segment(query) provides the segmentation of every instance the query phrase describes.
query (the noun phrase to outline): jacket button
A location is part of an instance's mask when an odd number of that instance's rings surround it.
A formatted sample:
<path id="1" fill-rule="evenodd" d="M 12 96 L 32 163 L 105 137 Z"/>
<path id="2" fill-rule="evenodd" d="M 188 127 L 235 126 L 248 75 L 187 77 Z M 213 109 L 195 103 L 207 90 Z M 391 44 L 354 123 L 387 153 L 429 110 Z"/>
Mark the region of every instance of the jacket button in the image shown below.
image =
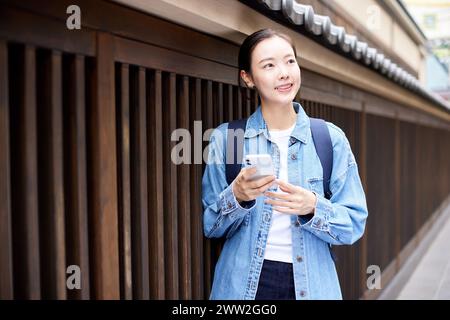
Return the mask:
<path id="1" fill-rule="evenodd" d="M 296 258 L 298 262 L 302 262 L 303 260 L 301 256 L 297 256 L 297 258 Z"/>
<path id="2" fill-rule="evenodd" d="M 292 160 L 296 160 L 297 159 L 297 155 L 295 154 L 291 154 L 291 158 Z"/>
<path id="3" fill-rule="evenodd" d="M 319 217 L 314 223 L 317 228 L 323 227 L 322 226 L 322 221 Z"/>
<path id="4" fill-rule="evenodd" d="M 295 224 L 296 227 L 299 227 L 300 226 L 300 222 L 298 221 L 296 221 Z"/>
<path id="5" fill-rule="evenodd" d="M 229 208 L 233 207 L 232 206 L 232 205 L 229 201 L 227 204 L 228 209 Z"/>
<path id="6" fill-rule="evenodd" d="M 306 296 L 306 292 L 302 290 L 301 292 L 300 290 L 300 295 L 301 297 L 305 297 Z"/>

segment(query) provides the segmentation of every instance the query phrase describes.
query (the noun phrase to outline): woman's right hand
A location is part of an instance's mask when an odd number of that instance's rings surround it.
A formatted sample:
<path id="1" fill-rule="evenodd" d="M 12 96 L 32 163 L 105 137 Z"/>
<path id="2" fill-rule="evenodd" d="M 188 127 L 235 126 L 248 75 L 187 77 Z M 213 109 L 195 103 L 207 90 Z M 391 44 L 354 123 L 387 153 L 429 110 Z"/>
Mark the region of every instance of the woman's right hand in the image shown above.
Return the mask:
<path id="1" fill-rule="evenodd" d="M 242 168 L 240 172 L 233 182 L 233 192 L 238 202 L 255 200 L 259 196 L 261 195 L 275 183 L 276 177 L 273 175 L 265 177 L 250 181 L 249 179 L 252 175 L 256 173 L 256 167 L 245 167 L 247 168 Z"/>

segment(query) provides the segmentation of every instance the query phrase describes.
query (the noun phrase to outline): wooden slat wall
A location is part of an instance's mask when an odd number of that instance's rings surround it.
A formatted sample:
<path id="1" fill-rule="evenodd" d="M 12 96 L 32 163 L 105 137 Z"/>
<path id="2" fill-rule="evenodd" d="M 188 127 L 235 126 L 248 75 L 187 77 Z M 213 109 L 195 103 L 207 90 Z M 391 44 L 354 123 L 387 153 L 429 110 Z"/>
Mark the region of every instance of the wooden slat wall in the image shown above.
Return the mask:
<path id="1" fill-rule="evenodd" d="M 192 297 L 191 240 L 191 228 L 190 189 L 190 177 L 189 164 L 179 164 L 177 172 L 178 190 L 183 191 L 178 193 L 179 222 L 178 227 L 178 241 L 180 261 L 179 260 L 180 274 L 179 278 L 180 294 L 179 299 L 191 299 Z M 185 76 L 177 78 L 177 128 L 189 130 L 189 115 L 189 78 Z M 185 137 L 177 135 L 175 136 L 177 143 L 185 143 Z M 176 154 L 184 157 L 187 150 L 184 150 L 183 154 Z"/>
<path id="2" fill-rule="evenodd" d="M 191 199 L 190 203 L 191 221 L 191 240 L 192 250 L 191 254 L 192 280 L 192 299 L 201 299 L 205 297 L 204 293 L 205 287 L 205 273 L 204 268 L 205 264 L 204 249 L 203 242 L 204 244 L 202 217 L 200 213 L 202 210 L 201 198 L 202 158 L 202 152 L 195 152 L 203 150 L 202 143 L 194 146 L 194 153 L 191 157 L 193 163 L 190 167 L 190 185 Z M 195 125 L 194 121 L 201 121 L 201 79 L 189 79 L 190 85 L 190 132 L 195 132 Z M 193 138 L 198 139 L 195 133 Z M 202 133 L 200 132 L 200 138 Z"/>
<path id="3" fill-rule="evenodd" d="M 41 251 L 42 285 L 42 299 L 66 299 L 66 276 L 65 267 L 66 263 L 65 250 L 65 219 L 63 169 L 63 134 L 62 127 L 63 123 L 62 108 L 62 58 L 60 52 L 51 51 L 39 51 L 37 68 L 38 72 L 37 94 L 38 151 L 39 224 L 41 237 L 40 247 Z"/>
<path id="4" fill-rule="evenodd" d="M 130 151 L 130 120 L 129 65 L 124 64 L 116 66 L 116 102 L 117 124 L 118 172 L 119 186 L 118 184 L 119 224 L 119 248 L 120 252 L 119 256 L 120 266 L 120 283 L 121 299 L 132 299 L 132 277 L 131 238 L 131 212 Z"/>
<path id="5" fill-rule="evenodd" d="M 11 141 L 11 190 L 12 216 L 14 268 L 13 280 L 15 297 L 26 299 L 41 299 L 40 245 L 38 207 L 38 179 L 37 128 L 36 93 L 36 48 L 27 44 L 26 46 L 11 46 L 9 54 L 11 61 L 9 67 L 9 84 L 14 83 L 14 86 L 10 86 L 10 106 L 9 111 L 11 115 L 10 130 Z"/>
<path id="6" fill-rule="evenodd" d="M 359 154 L 357 159 L 359 167 L 359 172 L 363 187 L 367 196 L 370 191 L 367 184 L 367 173 L 368 169 L 366 164 L 367 160 L 367 145 L 365 139 L 367 135 L 367 115 L 365 105 L 363 101 L 362 106 L 362 110 L 360 116 L 360 121 L 359 125 L 360 129 L 358 136 L 360 137 L 359 142 Z M 359 280 L 359 291 L 356 297 L 362 297 L 367 288 L 366 285 L 367 276 L 366 272 L 368 264 L 367 263 L 367 253 L 368 247 L 367 242 L 368 234 L 369 234 L 367 226 L 365 232 L 360 242 L 360 248 L 359 261 L 355 261 L 359 266 L 359 271 L 360 275 Z M 368 220 L 367 224 L 371 222 Z M 353 298 L 354 296 L 350 296 Z"/>
<path id="7" fill-rule="evenodd" d="M 2 5 L 1 27 L 9 23 L 0 35 L 0 298 L 122 299 L 204 299 L 209 297 L 215 266 L 224 241 L 203 238 L 201 185 L 204 166 L 203 151 L 208 142 L 205 132 L 223 122 L 249 116 L 259 104 L 256 91 L 237 87 L 235 61 L 236 47 L 214 38 L 211 56 L 203 49 L 183 48 L 186 37 L 206 44 L 207 36 L 104 2 L 100 5 L 111 12 L 124 12 L 124 17 L 139 19 L 146 26 L 167 26 L 177 35 L 171 40 L 136 31 L 136 42 L 128 24 L 125 40 L 114 23 L 108 24 L 113 34 L 96 30 L 93 18 L 88 17 L 92 27 L 77 35 L 78 42 L 65 33 L 57 33 L 53 39 L 46 39 L 45 32 L 65 22 L 47 18 L 50 9 L 40 16 L 36 6 L 28 11 Z M 430 117 L 412 112 L 407 122 L 399 112 L 371 112 L 386 105 L 401 107 L 303 69 L 308 98 L 297 97 L 309 115 L 331 121 L 344 130 L 355 155 L 369 205 L 369 216 L 365 236 L 353 246 L 335 248 L 338 258 L 337 267 L 345 298 L 359 298 L 365 294 L 366 266 L 376 264 L 383 270 L 397 261 L 400 250 L 416 237 L 419 230 L 450 192 L 450 131 L 431 126 Z M 191 131 L 191 164 L 172 163 L 173 148 L 184 139 L 172 134 L 177 127 Z M 81 270 L 81 290 L 65 290 L 66 267 L 77 264 Z M 39 26 L 26 35 L 14 19 L 28 18 Z M 327 91 L 343 93 L 336 107 Z"/>
<path id="8" fill-rule="evenodd" d="M 401 247 L 405 246 L 418 230 L 416 228 L 414 219 L 410 219 L 413 214 L 414 216 L 415 208 L 414 201 L 410 196 L 417 194 L 416 191 L 415 175 L 411 174 L 411 170 L 414 170 L 416 166 L 416 148 L 417 142 L 415 135 L 415 125 L 411 123 L 401 123 L 400 126 L 400 183 L 401 186 L 400 191 L 400 210 L 399 215 L 401 223 L 400 224 L 400 233 L 401 239 L 400 245 Z"/>
<path id="9" fill-rule="evenodd" d="M 178 227 L 178 210 L 177 201 L 178 197 L 177 178 L 177 167 L 171 160 L 171 152 L 176 143 L 171 140 L 171 134 L 176 128 L 176 75 L 173 73 L 163 73 L 162 86 L 162 106 L 164 111 L 162 116 L 163 126 L 163 175 L 164 179 L 162 188 L 164 200 L 164 217 L 165 253 L 165 261 L 166 299 L 179 299 L 179 266 Z"/>
<path id="10" fill-rule="evenodd" d="M 205 254 L 204 267 L 204 296 L 209 296 L 209 291 L 212 285 L 213 277 L 214 261 L 217 257 L 217 249 L 218 245 L 217 242 L 212 239 L 205 239 L 203 249 Z M 201 91 L 200 95 L 201 103 L 201 118 L 202 122 L 203 130 L 206 130 L 213 127 L 212 110 L 212 99 L 208 99 L 208 94 L 207 94 L 211 87 L 211 82 L 202 80 L 201 83 Z M 205 140 L 202 146 L 202 150 L 204 150 L 208 143 Z M 205 165 L 204 161 L 202 161 L 202 172 L 204 171 Z"/>
<path id="11" fill-rule="evenodd" d="M 149 299 L 149 280 L 148 257 L 149 253 L 148 244 L 148 197 L 147 170 L 147 136 L 146 131 L 147 127 L 146 106 L 146 74 L 144 68 L 133 69 L 131 73 L 130 92 L 130 141 L 133 141 L 130 145 L 131 181 L 131 226 L 133 262 L 132 265 L 135 284 L 133 294 L 135 299 Z"/>
<path id="12" fill-rule="evenodd" d="M 81 271 L 81 290 L 69 290 L 67 295 L 69 299 L 89 299 L 90 295 L 89 266 L 88 209 L 87 180 L 86 145 L 86 126 L 85 101 L 86 97 L 85 90 L 85 57 L 80 55 L 72 55 L 64 57 L 63 78 L 63 95 L 64 115 L 65 141 L 64 167 L 65 171 L 66 237 L 66 257 L 67 265 L 78 265 Z"/>
<path id="13" fill-rule="evenodd" d="M 147 130 L 149 146 L 148 150 L 149 172 L 149 230 L 150 252 L 149 262 L 150 264 L 150 297 L 153 299 L 165 299 L 165 281 L 166 277 L 165 270 L 165 247 L 164 218 L 165 210 L 163 192 L 163 182 L 165 177 L 163 173 L 163 155 L 162 92 L 162 75 L 161 71 L 156 71 L 152 73 L 148 83 L 148 108 L 147 112 L 148 118 L 148 126 Z"/>
<path id="14" fill-rule="evenodd" d="M 114 84 L 115 74 L 113 54 L 114 50 L 112 36 L 98 32 L 97 39 L 97 54 L 96 65 L 90 67 L 93 72 L 91 85 L 92 95 L 92 105 L 87 114 L 89 121 L 89 132 L 90 140 L 88 146 L 88 158 L 91 165 L 88 176 L 90 180 L 89 195 L 89 200 L 91 219 L 90 224 L 92 240 L 91 244 L 93 273 L 93 298 L 100 299 L 110 299 L 119 298 L 119 280 L 118 235 L 117 170 L 115 98 Z"/>
<path id="15" fill-rule="evenodd" d="M 0 241 L 1 245 L 0 254 L 0 298 L 9 299 L 13 299 L 12 241 L 11 218 L 11 190 L 10 183 L 11 179 L 9 129 L 9 109 L 8 86 L 8 52 L 6 43 L 0 40 Z"/>
<path id="16" fill-rule="evenodd" d="M 393 137 L 395 137 L 395 123 L 393 120 L 384 118 L 379 116 L 367 115 L 367 161 L 368 173 L 367 182 L 370 192 L 367 196 L 367 201 L 372 217 L 374 217 L 374 223 L 368 224 L 368 247 L 372 249 L 368 254 L 368 265 L 379 265 L 382 270 L 386 268 L 390 262 L 395 257 L 393 252 L 395 240 L 395 218 L 393 214 L 395 211 L 395 175 L 394 171 L 395 165 L 395 146 Z"/>

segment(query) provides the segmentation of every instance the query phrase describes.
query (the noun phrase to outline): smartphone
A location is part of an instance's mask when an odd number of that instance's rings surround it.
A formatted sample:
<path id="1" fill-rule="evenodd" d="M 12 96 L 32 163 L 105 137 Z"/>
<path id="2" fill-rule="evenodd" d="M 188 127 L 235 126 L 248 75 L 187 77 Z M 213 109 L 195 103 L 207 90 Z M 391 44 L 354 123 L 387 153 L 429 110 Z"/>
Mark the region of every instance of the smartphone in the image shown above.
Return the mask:
<path id="1" fill-rule="evenodd" d="M 246 167 L 256 167 L 257 169 L 256 173 L 250 177 L 251 181 L 259 179 L 270 175 L 274 175 L 274 170 L 271 156 L 268 154 L 249 154 L 251 155 L 246 155 L 244 159 Z"/>

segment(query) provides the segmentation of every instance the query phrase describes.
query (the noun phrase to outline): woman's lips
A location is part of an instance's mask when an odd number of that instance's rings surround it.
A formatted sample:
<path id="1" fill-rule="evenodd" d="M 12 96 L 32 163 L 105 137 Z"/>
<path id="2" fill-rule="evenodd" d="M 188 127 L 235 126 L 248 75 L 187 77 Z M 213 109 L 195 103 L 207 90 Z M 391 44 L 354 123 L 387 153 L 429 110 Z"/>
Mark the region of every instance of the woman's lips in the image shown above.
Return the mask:
<path id="1" fill-rule="evenodd" d="M 289 92 L 293 86 L 293 84 L 291 83 L 289 84 L 287 84 L 276 87 L 275 89 L 280 92 Z"/>

